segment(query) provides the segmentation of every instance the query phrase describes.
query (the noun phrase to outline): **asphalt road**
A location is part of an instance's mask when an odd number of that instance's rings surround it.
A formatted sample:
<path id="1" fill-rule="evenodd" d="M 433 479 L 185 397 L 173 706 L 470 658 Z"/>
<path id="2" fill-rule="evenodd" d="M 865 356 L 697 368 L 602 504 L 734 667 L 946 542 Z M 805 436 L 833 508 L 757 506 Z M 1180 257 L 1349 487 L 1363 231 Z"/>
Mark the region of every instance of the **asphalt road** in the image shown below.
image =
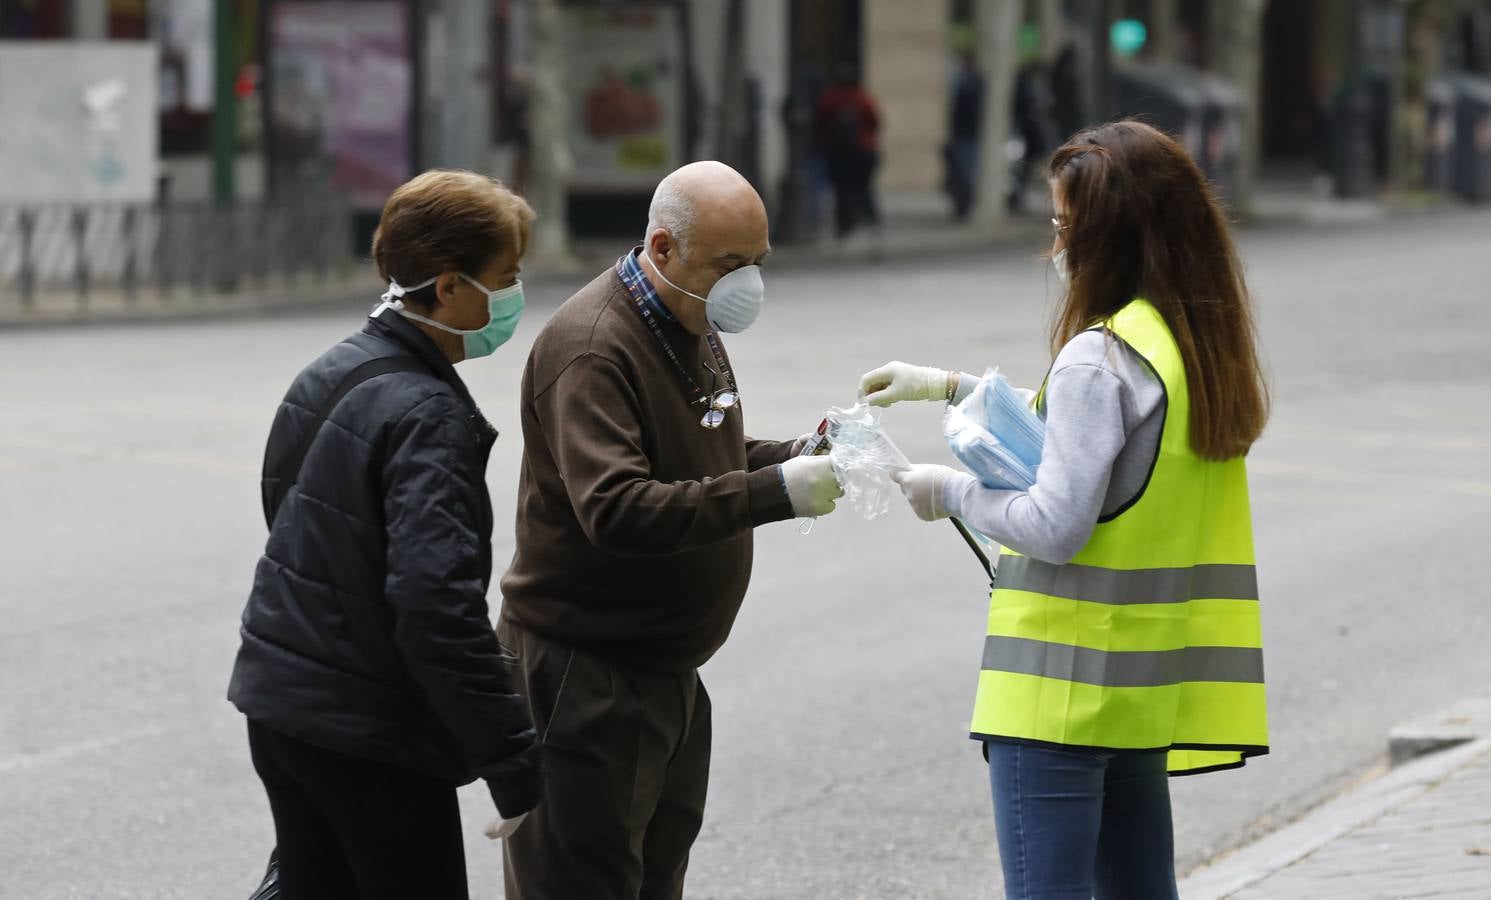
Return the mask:
<path id="1" fill-rule="evenodd" d="M 264 319 L 0 333 L 0 896 L 22 898 L 235 898 L 251 890 L 274 838 L 266 805 L 248 761 L 241 718 L 223 698 L 240 611 L 264 534 L 255 478 L 274 404 L 298 368 L 358 324 L 359 309 Z M 1242 238 L 1275 389 L 1275 418 L 1251 457 L 1274 752 L 1241 770 L 1173 782 L 1179 865 L 1183 871 L 1344 789 L 1381 762 L 1390 725 L 1491 684 L 1488 544 L 1491 540 L 1491 215 L 1452 213 L 1387 223 L 1247 232 Z M 795 523 L 761 529 L 752 591 L 730 642 L 704 672 L 715 702 L 715 755 L 709 814 L 692 861 L 690 898 L 957 898 L 997 896 L 998 877 L 985 766 L 966 735 L 988 601 L 979 569 L 948 525 L 922 525 L 901 505 L 870 523 L 843 509 L 803 536 Z M 751 434 L 790 437 L 815 424 L 825 406 L 851 403 L 858 373 L 891 358 L 977 370 L 997 364 L 1018 383 L 1034 384 L 1044 371 L 1047 272 L 1028 247 L 945 260 L 768 272 L 769 308 L 757 328 L 731 340 Z M 535 282 L 532 309 L 509 348 L 461 368 L 502 436 L 488 473 L 498 515 L 497 559 L 508 557 L 519 447 L 514 397 L 527 342 L 572 284 Z M 478 834 L 491 806 L 480 787 L 463 790 L 473 897 L 500 897 L 499 852 Z M 913 459 L 948 461 L 935 405 L 891 410 L 885 424 Z"/>

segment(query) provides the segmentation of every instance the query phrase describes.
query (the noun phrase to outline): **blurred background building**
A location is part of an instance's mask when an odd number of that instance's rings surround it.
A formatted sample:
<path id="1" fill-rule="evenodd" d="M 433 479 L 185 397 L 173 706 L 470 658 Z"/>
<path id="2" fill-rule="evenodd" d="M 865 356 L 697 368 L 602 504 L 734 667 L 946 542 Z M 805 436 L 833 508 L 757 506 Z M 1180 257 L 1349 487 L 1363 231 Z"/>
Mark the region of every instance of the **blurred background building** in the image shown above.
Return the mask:
<path id="1" fill-rule="evenodd" d="M 412 173 L 431 166 L 461 166 L 495 174 L 529 193 L 544 214 L 536 250 L 560 257 L 575 238 L 637 234 L 651 189 L 665 172 L 693 158 L 720 158 L 748 174 L 769 201 L 779 241 L 814 241 L 829 233 L 832 126 L 822 106 L 827 88 L 848 76 L 878 109 L 877 124 L 861 138 L 875 152 L 875 189 L 890 197 L 918 196 L 977 228 L 1040 203 L 1038 164 L 1061 140 L 1085 124 L 1122 114 L 1143 114 L 1182 138 L 1241 216 L 1275 196 L 1353 199 L 1437 192 L 1480 202 L 1491 198 L 1491 0 L 749 0 L 0 0 L 0 171 L 0 280 L 32 291 L 59 274 L 86 286 L 108 270 L 234 287 L 240 276 L 301 254 L 312 267 L 362 252 L 384 196 Z M 236 259 L 214 262 L 227 246 L 251 246 Z"/>

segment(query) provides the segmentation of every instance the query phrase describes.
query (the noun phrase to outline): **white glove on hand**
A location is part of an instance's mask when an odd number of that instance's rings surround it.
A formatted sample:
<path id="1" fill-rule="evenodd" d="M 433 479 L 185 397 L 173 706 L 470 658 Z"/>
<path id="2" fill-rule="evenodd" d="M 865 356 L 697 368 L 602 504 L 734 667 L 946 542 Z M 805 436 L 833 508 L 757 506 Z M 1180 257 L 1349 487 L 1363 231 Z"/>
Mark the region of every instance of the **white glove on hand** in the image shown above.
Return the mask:
<path id="1" fill-rule="evenodd" d="M 829 457 L 825 456 L 799 457 L 788 460 L 781 465 L 782 474 L 794 515 L 800 518 L 815 518 L 831 513 L 835 507 L 835 500 L 844 495 Z"/>
<path id="2" fill-rule="evenodd" d="M 858 394 L 872 406 L 887 407 L 897 402 L 942 400 L 946 398 L 950 373 L 946 370 L 928 367 L 915 366 L 898 361 L 894 361 L 863 375 Z"/>
<path id="3" fill-rule="evenodd" d="M 958 473 L 949 467 L 938 465 L 917 464 L 906 470 L 892 473 L 891 478 L 899 484 L 913 511 L 923 521 L 934 521 L 949 517 L 949 513 L 944 507 L 942 498 L 943 488 L 948 478 Z"/>
<path id="4" fill-rule="evenodd" d="M 506 839 L 516 832 L 529 814 L 525 812 L 512 819 L 495 818 L 485 826 L 484 833 L 489 839 L 496 840 Z"/>

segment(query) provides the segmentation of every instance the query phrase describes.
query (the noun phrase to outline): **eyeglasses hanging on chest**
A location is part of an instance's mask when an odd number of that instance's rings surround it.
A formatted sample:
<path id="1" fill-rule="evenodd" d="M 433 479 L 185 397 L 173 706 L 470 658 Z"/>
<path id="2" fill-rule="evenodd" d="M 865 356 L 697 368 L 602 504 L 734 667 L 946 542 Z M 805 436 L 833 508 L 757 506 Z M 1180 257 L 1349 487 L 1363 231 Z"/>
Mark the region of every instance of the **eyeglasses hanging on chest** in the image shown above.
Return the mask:
<path id="1" fill-rule="evenodd" d="M 699 423 L 705 429 L 717 429 L 726 421 L 726 412 L 739 404 L 739 392 L 731 381 L 726 388 L 717 390 L 720 377 L 720 373 L 706 364 L 706 369 L 710 372 L 713 379 L 709 394 L 694 401 L 698 403 L 708 402 L 709 408 Z"/>

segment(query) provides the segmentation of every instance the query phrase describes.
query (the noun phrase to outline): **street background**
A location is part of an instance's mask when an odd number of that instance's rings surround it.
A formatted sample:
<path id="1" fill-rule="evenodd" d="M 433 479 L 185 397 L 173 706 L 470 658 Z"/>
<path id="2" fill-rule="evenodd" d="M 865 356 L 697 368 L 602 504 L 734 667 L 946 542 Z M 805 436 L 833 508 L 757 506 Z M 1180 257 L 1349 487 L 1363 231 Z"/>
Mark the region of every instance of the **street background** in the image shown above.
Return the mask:
<path id="1" fill-rule="evenodd" d="M 362 301 L 291 316 L 0 332 L 5 430 L 0 435 L 0 560 L 0 896 L 21 898 L 238 897 L 255 885 L 274 837 L 267 806 L 248 761 L 242 719 L 223 698 L 243 602 L 264 534 L 256 483 L 264 437 L 279 396 L 301 365 L 356 327 L 380 287 L 367 275 Z M 1269 831 L 1379 769 L 1389 726 L 1484 687 L 1491 675 L 1485 544 L 1491 537 L 1491 370 L 1486 213 L 1448 212 L 1355 225 L 1281 226 L 1243 231 L 1241 238 L 1277 404 L 1270 428 L 1250 457 L 1270 690 L 1272 753 L 1241 770 L 1173 781 L 1180 870 Z M 803 536 L 794 522 L 761 529 L 753 586 L 731 640 L 702 673 L 715 701 L 715 754 L 708 815 L 690 867 L 690 898 L 953 898 L 993 896 L 999 879 L 985 766 L 966 735 L 988 596 L 979 568 L 949 526 L 921 524 L 898 502 L 884 518 L 865 523 L 844 507 Z M 731 339 L 751 434 L 791 437 L 814 425 L 826 406 L 851 403 L 859 373 L 891 358 L 979 371 L 996 364 L 1019 384 L 1035 384 L 1048 361 L 1043 330 L 1055 281 L 1034 239 L 985 251 L 873 265 L 849 263 L 767 269 L 768 306 L 757 328 Z M 488 473 L 497 513 L 496 559 L 508 557 L 520 446 L 514 400 L 526 347 L 554 307 L 581 281 L 530 273 L 533 307 L 510 346 L 461 370 L 502 435 Z M 462 791 L 473 897 L 501 897 L 499 851 L 479 835 L 491 803 L 479 785 Z M 913 460 L 948 461 L 935 403 L 889 410 L 884 424 Z"/>
<path id="2" fill-rule="evenodd" d="M 815 426 L 828 406 L 851 404 L 860 373 L 893 358 L 1038 383 L 1050 359 L 1044 332 L 1056 293 L 1042 164 L 1053 148 L 1084 125 L 1134 115 L 1172 132 L 1203 169 L 1238 226 L 1274 391 L 1274 419 L 1250 457 L 1274 752 L 1241 770 L 1173 781 L 1179 869 L 1251 897 L 1448 895 L 1491 878 L 1485 746 L 1388 773 L 1388 729 L 1469 699 L 1486 713 L 1451 717 L 1456 740 L 1491 737 L 1491 617 L 1485 612 L 1491 499 L 1491 0 L 43 0 L 0 3 L 0 579 L 0 898 L 239 898 L 256 886 L 274 837 L 239 716 L 224 698 L 242 608 L 264 537 L 257 476 L 274 408 L 297 371 L 359 324 L 381 291 L 366 256 L 382 201 L 402 181 L 432 166 L 488 172 L 524 194 L 539 213 L 524 265 L 530 309 L 512 343 L 460 371 L 502 436 L 490 463 L 498 573 L 510 553 L 520 442 L 515 399 L 527 345 L 560 301 L 641 239 L 650 195 L 661 176 L 691 159 L 722 159 L 750 178 L 768 204 L 774 249 L 762 322 L 731 341 L 750 434 L 791 438 Z M 688 893 L 701 900 L 966 898 L 997 895 L 999 875 L 985 766 L 966 735 L 986 617 L 988 585 L 951 526 L 920 524 L 900 501 L 873 523 L 844 508 L 803 535 L 795 522 L 761 528 L 752 589 L 732 639 L 703 672 L 715 702 L 714 780 Z M 480 785 L 461 792 L 473 897 L 500 897 L 500 852 L 479 835 L 492 804 Z M 935 404 L 890 410 L 884 425 L 913 460 L 950 462 Z M 1362 800 L 1432 783 L 1416 805 L 1365 814 Z M 1257 864 L 1280 843 L 1309 844 L 1313 861 Z M 1445 744 L 1438 719 L 1408 741 L 1422 752 Z M 1348 835 L 1318 848 L 1298 831 Z M 1420 840 L 1382 850 L 1404 828 Z"/>
<path id="3" fill-rule="evenodd" d="M 435 166 L 484 171 L 516 187 L 540 211 L 528 257 L 551 271 L 590 272 L 595 248 L 637 235 L 654 185 L 671 170 L 693 159 L 720 159 L 744 173 L 767 200 L 776 244 L 864 257 L 883 254 L 909 232 L 962 243 L 1046 215 L 1040 170 L 1052 150 L 1080 128 L 1118 116 L 1139 116 L 1176 135 L 1241 221 L 1357 216 L 1379 210 L 1491 201 L 1491 0 L 627 0 L 0 0 L 0 108 L 8 128 L 0 149 L 0 323 L 134 317 L 264 305 L 345 294 L 355 288 L 383 200 L 410 175 Z"/>

